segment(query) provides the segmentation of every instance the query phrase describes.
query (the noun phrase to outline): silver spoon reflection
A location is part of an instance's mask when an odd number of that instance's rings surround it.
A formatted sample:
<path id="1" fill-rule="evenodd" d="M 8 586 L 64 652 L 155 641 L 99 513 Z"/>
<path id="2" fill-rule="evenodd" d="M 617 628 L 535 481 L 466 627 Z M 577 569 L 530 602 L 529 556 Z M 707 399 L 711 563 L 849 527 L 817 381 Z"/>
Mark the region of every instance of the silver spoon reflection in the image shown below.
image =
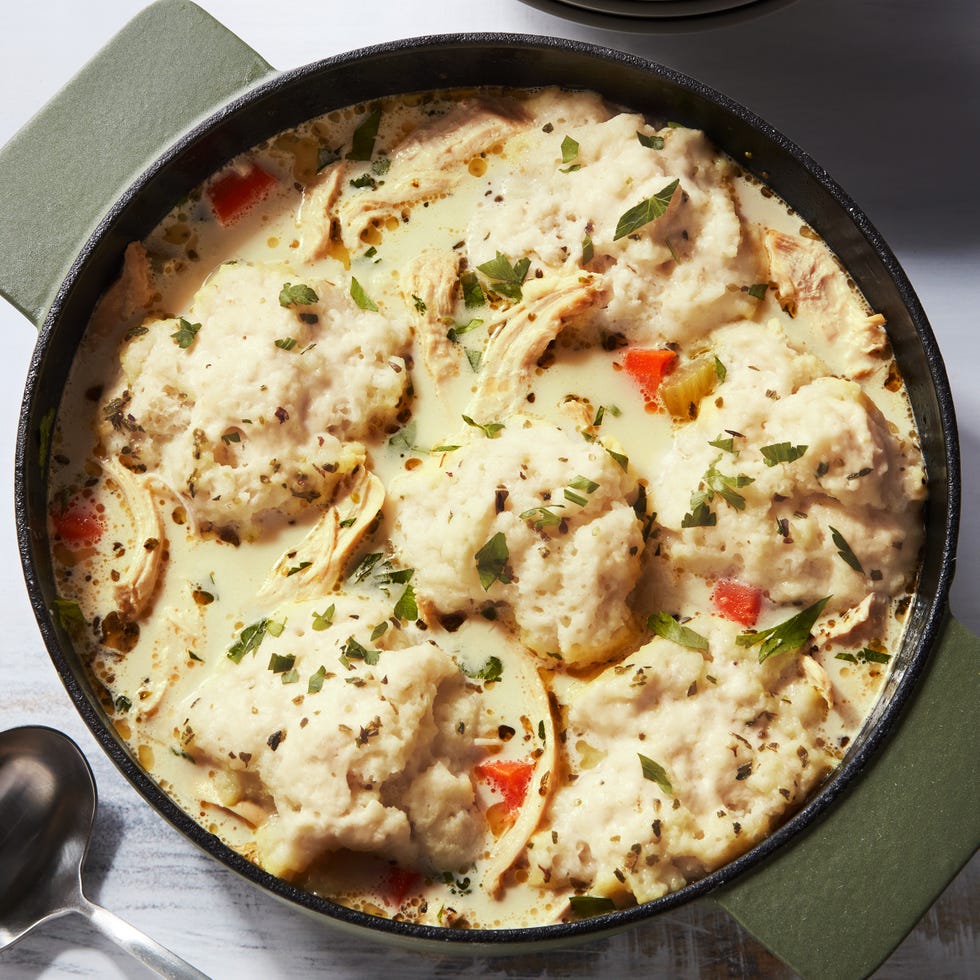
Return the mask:
<path id="1" fill-rule="evenodd" d="M 35 726 L 12 729 L 0 734 L 0 951 L 14 944 L 36 926 L 71 912 L 81 913 L 114 942 L 162 976 L 174 978 L 206 978 L 204 974 L 115 915 L 88 900 L 82 892 L 81 873 L 96 810 L 96 788 L 89 765 L 75 743 L 65 735 L 48 727 Z"/>

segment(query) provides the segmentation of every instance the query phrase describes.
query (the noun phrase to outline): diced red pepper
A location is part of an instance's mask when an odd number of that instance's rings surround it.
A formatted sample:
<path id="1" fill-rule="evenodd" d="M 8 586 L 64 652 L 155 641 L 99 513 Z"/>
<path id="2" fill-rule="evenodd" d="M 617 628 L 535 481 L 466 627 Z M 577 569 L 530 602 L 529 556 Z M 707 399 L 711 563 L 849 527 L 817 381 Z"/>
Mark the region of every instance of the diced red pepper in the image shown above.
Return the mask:
<path id="1" fill-rule="evenodd" d="M 52 509 L 51 518 L 55 532 L 64 542 L 72 546 L 94 544 L 99 540 L 105 529 L 105 520 L 92 501 L 76 496 L 62 510 Z"/>
<path id="2" fill-rule="evenodd" d="M 207 195 L 215 213 L 222 225 L 227 225 L 237 220 L 263 198 L 267 195 L 276 182 L 276 178 L 254 164 L 245 173 L 233 168 L 216 180 L 207 188 Z"/>
<path id="3" fill-rule="evenodd" d="M 648 402 L 653 402 L 656 398 L 659 387 L 665 376 L 673 366 L 678 357 L 674 351 L 664 348 L 628 348 L 624 355 L 622 366 L 637 384 Z"/>
<path id="4" fill-rule="evenodd" d="M 480 764 L 476 768 L 477 777 L 488 784 L 503 797 L 502 801 L 508 812 L 513 813 L 520 809 L 525 800 L 534 766 L 532 762 L 519 760 L 491 760 Z"/>
<path id="5" fill-rule="evenodd" d="M 404 869 L 396 866 L 386 873 L 381 884 L 381 897 L 387 906 L 398 908 L 403 904 L 409 895 L 418 890 L 422 880 L 422 875 L 418 872 Z"/>
<path id="6" fill-rule="evenodd" d="M 762 605 L 763 593 L 760 589 L 734 580 L 719 580 L 712 594 L 712 601 L 716 609 L 722 616 L 747 627 L 755 626 Z"/>

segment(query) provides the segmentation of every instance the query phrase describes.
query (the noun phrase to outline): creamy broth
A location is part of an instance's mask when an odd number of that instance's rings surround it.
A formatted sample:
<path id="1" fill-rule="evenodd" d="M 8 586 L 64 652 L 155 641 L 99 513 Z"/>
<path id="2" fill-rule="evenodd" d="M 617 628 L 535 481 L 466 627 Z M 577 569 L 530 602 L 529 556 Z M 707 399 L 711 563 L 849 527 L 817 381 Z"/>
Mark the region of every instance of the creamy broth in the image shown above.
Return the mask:
<path id="1" fill-rule="evenodd" d="M 312 891 L 374 914 L 457 928 L 527 926 L 586 916 L 659 897 L 737 857 L 784 821 L 840 761 L 882 691 L 916 578 L 925 476 L 909 405 L 883 329 L 827 248 L 781 201 L 689 129 L 618 112 L 592 94 L 549 91 L 417 95 L 331 113 L 246 153 L 178 206 L 144 242 L 130 247 L 122 275 L 94 312 L 59 413 L 50 455 L 51 538 L 62 620 L 84 652 L 105 705 L 139 762 L 194 819 L 252 861 Z"/>

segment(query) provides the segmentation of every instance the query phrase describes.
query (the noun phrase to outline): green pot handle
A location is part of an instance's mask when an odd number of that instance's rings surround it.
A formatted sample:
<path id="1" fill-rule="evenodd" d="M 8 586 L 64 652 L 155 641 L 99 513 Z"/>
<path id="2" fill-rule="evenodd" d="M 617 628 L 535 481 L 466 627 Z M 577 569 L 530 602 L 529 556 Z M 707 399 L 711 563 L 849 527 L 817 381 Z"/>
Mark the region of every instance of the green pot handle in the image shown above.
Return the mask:
<path id="1" fill-rule="evenodd" d="M 111 204 L 144 168 L 178 136 L 205 115 L 273 70 L 258 54 L 190 0 L 159 0 L 131 20 L 0 152 L 0 293 L 39 327 L 75 256 Z"/>
<path id="2" fill-rule="evenodd" d="M 949 616 L 927 673 L 892 737 L 842 799 L 799 842 L 780 849 L 760 870 L 740 878 L 711 895 L 753 935 L 807 980 L 860 978 L 870 974 L 906 936 L 980 844 L 980 728 L 977 724 L 977 707 L 980 702 L 980 640 Z"/>

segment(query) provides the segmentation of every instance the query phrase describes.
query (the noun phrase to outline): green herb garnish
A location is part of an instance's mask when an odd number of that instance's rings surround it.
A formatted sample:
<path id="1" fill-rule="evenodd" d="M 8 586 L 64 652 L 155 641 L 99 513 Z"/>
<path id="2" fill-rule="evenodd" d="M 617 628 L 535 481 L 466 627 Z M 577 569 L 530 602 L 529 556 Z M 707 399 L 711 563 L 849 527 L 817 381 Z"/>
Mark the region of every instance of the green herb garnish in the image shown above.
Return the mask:
<path id="1" fill-rule="evenodd" d="M 764 299 L 769 288 L 767 283 L 759 283 L 748 287 L 747 291 L 749 295 L 755 299 L 760 300 Z"/>
<path id="2" fill-rule="evenodd" d="M 415 621 L 419 619 L 419 612 L 413 586 L 409 583 L 395 605 L 393 612 L 394 616 L 400 620 Z"/>
<path id="3" fill-rule="evenodd" d="M 838 548 L 838 554 L 847 565 L 857 572 L 863 575 L 865 571 L 859 560 L 847 542 L 838 530 L 833 527 L 828 525 L 834 545 Z"/>
<path id="4" fill-rule="evenodd" d="M 274 673 L 283 673 L 292 669 L 295 664 L 295 656 L 290 654 L 284 655 L 273 653 L 270 658 L 268 669 Z"/>
<path id="5" fill-rule="evenodd" d="M 280 307 L 287 308 L 298 305 L 303 306 L 318 302 L 319 297 L 312 288 L 304 284 L 294 284 L 285 282 L 279 294 Z"/>
<path id="6" fill-rule="evenodd" d="M 827 596 L 777 626 L 761 631 L 750 631 L 739 635 L 735 640 L 739 646 L 749 646 L 760 645 L 759 662 L 765 662 L 769 657 L 797 651 L 808 641 L 814 624 L 831 597 Z"/>
<path id="7" fill-rule="evenodd" d="M 460 276 L 460 283 L 465 307 L 470 309 L 480 307 L 485 305 L 485 296 L 481 285 L 478 278 L 474 272 L 470 271 L 465 271 Z"/>
<path id="8" fill-rule="evenodd" d="M 561 525 L 562 517 L 552 512 L 551 508 L 544 506 L 540 506 L 526 510 L 519 515 L 520 519 L 528 521 L 531 526 L 536 530 L 540 530 L 545 527 Z M 552 505 L 560 507 L 564 505 Z"/>
<path id="9" fill-rule="evenodd" d="M 343 647 L 339 659 L 346 668 L 352 669 L 351 661 L 358 660 L 368 665 L 375 665 L 379 662 L 380 651 L 367 649 L 352 636 L 349 636 Z"/>
<path id="10" fill-rule="evenodd" d="M 590 236 L 586 235 L 582 242 L 582 256 L 581 260 L 583 265 L 587 264 L 593 260 L 595 253 L 594 244 Z"/>
<path id="11" fill-rule="evenodd" d="M 488 682 L 496 682 L 502 679 L 503 666 L 501 660 L 495 656 L 490 656 L 480 668 L 474 671 L 468 670 L 465 666 L 461 667 L 462 672 L 469 678 L 482 680 Z"/>
<path id="12" fill-rule="evenodd" d="M 481 584 L 486 592 L 496 580 L 504 584 L 510 583 L 512 579 L 506 568 L 510 557 L 505 535 L 501 532 L 497 532 L 474 555 Z"/>
<path id="13" fill-rule="evenodd" d="M 803 456 L 808 449 L 807 445 L 792 446 L 788 441 L 761 447 L 760 450 L 767 466 L 771 467 L 781 463 L 793 462 Z"/>
<path id="14" fill-rule="evenodd" d="M 335 612 L 335 605 L 331 604 L 323 613 L 312 612 L 312 627 L 314 631 L 323 631 L 332 625 Z"/>
<path id="15" fill-rule="evenodd" d="M 178 330 L 170 335 L 181 349 L 188 349 L 194 341 L 201 327 L 200 323 L 195 324 L 188 322 L 185 318 L 181 317 L 178 321 Z"/>
<path id="16" fill-rule="evenodd" d="M 676 178 L 653 196 L 643 201 L 626 211 L 619 219 L 614 236 L 614 242 L 633 233 L 650 222 L 665 214 L 676 190 L 680 183 Z"/>
<path id="17" fill-rule="evenodd" d="M 427 311 L 427 304 L 420 297 L 413 293 L 411 297 L 415 309 L 418 313 L 424 315 Z"/>
<path id="18" fill-rule="evenodd" d="M 709 648 L 708 639 L 693 630 L 680 624 L 674 617 L 662 611 L 648 617 L 647 625 L 650 630 L 661 637 L 684 647 L 703 652 L 707 652 Z"/>
<path id="19" fill-rule="evenodd" d="M 663 766 L 653 760 L 642 754 L 638 753 L 643 775 L 645 779 L 655 782 L 667 795 L 673 795 L 673 789 L 666 771 Z"/>
<path id="20" fill-rule="evenodd" d="M 448 330 L 446 335 L 449 340 L 453 342 L 457 342 L 460 336 L 482 326 L 484 321 L 478 318 L 471 318 L 466 324 L 455 324 Z"/>
<path id="21" fill-rule="evenodd" d="M 322 664 L 315 673 L 310 676 L 308 683 L 308 693 L 312 694 L 321 691 L 326 675 L 325 667 Z"/>
<path id="22" fill-rule="evenodd" d="M 368 296 L 355 276 L 351 278 L 350 294 L 356 305 L 363 310 L 377 312 L 379 308 L 375 302 Z"/>
<path id="23" fill-rule="evenodd" d="M 645 135 L 637 130 L 636 135 L 640 144 L 645 147 L 657 150 L 661 150 L 665 147 L 665 142 L 664 138 L 657 135 Z"/>
<path id="24" fill-rule="evenodd" d="M 475 373 L 479 372 L 482 360 L 483 351 L 479 349 L 466 347 L 464 351 L 471 370 Z"/>
<path id="25" fill-rule="evenodd" d="M 379 107 L 367 114 L 356 128 L 352 136 L 351 148 L 347 155 L 347 159 L 358 161 L 368 161 L 372 157 L 381 117 L 381 111 Z"/>
<path id="26" fill-rule="evenodd" d="M 264 618 L 244 628 L 241 632 L 238 640 L 228 649 L 227 657 L 235 663 L 239 663 L 246 654 L 255 652 L 260 645 L 267 631 L 269 620 Z"/>
<path id="27" fill-rule="evenodd" d="M 486 438 L 491 439 L 496 438 L 500 431 L 505 428 L 505 424 L 494 422 L 483 424 L 477 423 L 470 416 L 464 415 L 462 417 L 465 423 L 470 426 L 481 430 L 484 434 Z"/>
<path id="28" fill-rule="evenodd" d="M 498 251 L 494 259 L 482 264 L 477 267 L 491 282 L 492 289 L 499 294 L 517 301 L 522 299 L 522 287 L 530 267 L 530 259 L 526 257 L 519 259 L 513 266 L 505 255 Z"/>
<path id="29" fill-rule="evenodd" d="M 52 612 L 57 618 L 63 629 L 70 631 L 75 628 L 84 627 L 86 622 L 80 606 L 77 601 L 60 598 L 54 598 L 52 606 Z"/>
<path id="30" fill-rule="evenodd" d="M 278 338 L 274 342 L 275 346 L 286 351 L 292 350 L 296 345 L 297 341 L 293 337 Z"/>

